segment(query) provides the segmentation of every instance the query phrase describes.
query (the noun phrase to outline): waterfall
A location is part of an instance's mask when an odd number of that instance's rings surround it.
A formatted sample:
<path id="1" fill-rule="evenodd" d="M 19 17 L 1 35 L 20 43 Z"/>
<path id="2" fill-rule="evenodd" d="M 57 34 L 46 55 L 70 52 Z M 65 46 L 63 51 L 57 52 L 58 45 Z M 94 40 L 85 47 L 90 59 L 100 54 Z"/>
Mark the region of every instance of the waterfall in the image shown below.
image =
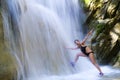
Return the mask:
<path id="1" fill-rule="evenodd" d="M 66 75 L 74 73 L 78 73 L 74 70 L 75 69 L 71 67 L 70 62 L 74 57 L 72 56 L 75 56 L 74 52 L 73 52 L 65 48 L 68 47 L 74 47 L 74 42 L 73 44 L 74 39 L 79 39 L 81 40 L 83 35 L 82 31 L 82 27 L 81 27 L 84 21 L 85 16 L 84 15 L 81 8 L 80 8 L 78 0 L 4 0 L 3 3 L 4 3 L 2 11 L 4 26 L 5 38 L 7 41 L 12 55 L 15 56 L 18 64 L 18 80 L 28 80 L 26 79 L 30 77 L 28 76 L 37 76 Z M 79 68 L 80 67 L 76 68 L 79 69 Z"/>

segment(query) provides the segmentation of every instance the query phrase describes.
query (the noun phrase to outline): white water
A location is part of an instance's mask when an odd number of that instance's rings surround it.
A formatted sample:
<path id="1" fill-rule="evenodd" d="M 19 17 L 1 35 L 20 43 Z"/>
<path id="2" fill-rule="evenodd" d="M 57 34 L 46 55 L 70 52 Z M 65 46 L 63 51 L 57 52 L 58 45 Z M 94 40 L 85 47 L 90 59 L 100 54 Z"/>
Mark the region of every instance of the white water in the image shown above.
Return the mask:
<path id="1" fill-rule="evenodd" d="M 65 48 L 66 47 L 74 47 L 73 41 L 77 38 L 82 39 L 83 35 L 81 26 L 85 18 L 83 13 L 80 7 L 79 8 L 78 0 L 11 0 L 9 3 L 9 0 L 8 1 L 9 10 L 9 15 L 12 15 L 13 27 L 11 30 L 11 23 L 9 19 L 7 19 L 11 17 L 4 15 L 6 14 L 3 10 L 4 25 L 5 35 L 9 43 L 11 52 L 15 56 L 19 66 L 18 69 L 18 80 L 20 80 L 22 76 L 22 80 L 74 80 L 81 80 L 79 79 L 86 80 L 97 80 L 99 79 L 98 74 L 98 72 L 89 61 L 85 58 L 80 58 L 75 68 L 71 68 L 70 61 L 74 61 L 75 54 L 79 51 L 71 51 Z M 104 71 L 106 70 L 110 68 L 106 68 Z M 88 74 L 87 77 L 85 77 L 87 73 Z"/>

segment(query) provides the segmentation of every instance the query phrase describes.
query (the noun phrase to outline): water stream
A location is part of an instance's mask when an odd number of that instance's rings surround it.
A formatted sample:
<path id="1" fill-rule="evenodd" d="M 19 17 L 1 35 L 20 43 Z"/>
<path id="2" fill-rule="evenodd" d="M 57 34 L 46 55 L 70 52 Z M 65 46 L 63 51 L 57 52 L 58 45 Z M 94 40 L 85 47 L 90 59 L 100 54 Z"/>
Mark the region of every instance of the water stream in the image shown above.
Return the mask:
<path id="1" fill-rule="evenodd" d="M 10 50 L 13 56 L 15 56 L 18 64 L 18 80 L 70 80 L 98 80 L 102 78 L 98 76 L 98 72 L 97 71 L 94 67 L 88 60 L 87 58 L 80 58 L 75 68 L 73 68 L 70 64 L 71 61 L 73 61 L 75 56 L 78 51 L 72 51 L 65 48 L 68 47 L 72 47 L 76 46 L 73 43 L 74 39 L 80 39 L 80 41 L 83 37 L 82 25 L 85 19 L 85 16 L 79 4 L 78 0 L 6 0 L 6 4 L 8 5 L 8 11 L 6 14 L 6 10 L 3 10 L 4 26 L 5 37 L 9 44 Z M 112 69 L 109 67 L 102 67 L 102 68 L 107 76 L 110 72 L 114 72 L 118 73 L 120 71 Z"/>

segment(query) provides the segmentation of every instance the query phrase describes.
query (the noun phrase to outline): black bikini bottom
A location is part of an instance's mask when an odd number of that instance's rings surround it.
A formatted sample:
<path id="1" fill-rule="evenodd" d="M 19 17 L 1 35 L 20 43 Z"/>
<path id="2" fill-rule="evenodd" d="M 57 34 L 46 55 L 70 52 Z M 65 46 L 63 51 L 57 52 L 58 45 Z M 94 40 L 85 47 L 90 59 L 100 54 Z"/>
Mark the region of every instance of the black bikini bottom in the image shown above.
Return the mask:
<path id="1" fill-rule="evenodd" d="M 88 53 L 83 53 L 87 56 L 89 56 L 90 53 L 95 53 L 92 51 Z"/>

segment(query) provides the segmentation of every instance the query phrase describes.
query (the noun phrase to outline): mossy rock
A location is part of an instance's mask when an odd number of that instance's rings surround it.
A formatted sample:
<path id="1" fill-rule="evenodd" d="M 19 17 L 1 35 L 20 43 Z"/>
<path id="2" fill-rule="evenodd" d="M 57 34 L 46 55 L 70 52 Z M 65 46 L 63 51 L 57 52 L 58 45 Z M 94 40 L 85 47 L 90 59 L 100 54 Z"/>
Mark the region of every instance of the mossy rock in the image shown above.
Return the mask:
<path id="1" fill-rule="evenodd" d="M 15 74 L 16 76 L 16 66 L 17 66 L 15 62 L 15 58 L 13 57 L 12 56 L 3 45 L 2 47 L 1 45 L 2 45 L 0 40 L 0 79 L 1 80 L 13 80 L 14 76 Z"/>
<path id="2" fill-rule="evenodd" d="M 0 54 L 0 80 L 13 80 L 15 76 L 16 72 L 16 66 L 14 61 L 14 57 L 13 59 L 12 56 L 8 53 L 4 51 L 1 51 L 0 49 L 0 52 L 3 52 L 1 53 Z"/>
<path id="3" fill-rule="evenodd" d="M 0 13 L 0 80 L 14 80 L 14 77 L 17 77 L 15 76 L 16 74 L 16 66 L 15 59 L 10 53 L 10 51 L 8 51 L 4 43 L 5 42 L 4 39 L 4 34 L 3 30 L 2 17 Z"/>

